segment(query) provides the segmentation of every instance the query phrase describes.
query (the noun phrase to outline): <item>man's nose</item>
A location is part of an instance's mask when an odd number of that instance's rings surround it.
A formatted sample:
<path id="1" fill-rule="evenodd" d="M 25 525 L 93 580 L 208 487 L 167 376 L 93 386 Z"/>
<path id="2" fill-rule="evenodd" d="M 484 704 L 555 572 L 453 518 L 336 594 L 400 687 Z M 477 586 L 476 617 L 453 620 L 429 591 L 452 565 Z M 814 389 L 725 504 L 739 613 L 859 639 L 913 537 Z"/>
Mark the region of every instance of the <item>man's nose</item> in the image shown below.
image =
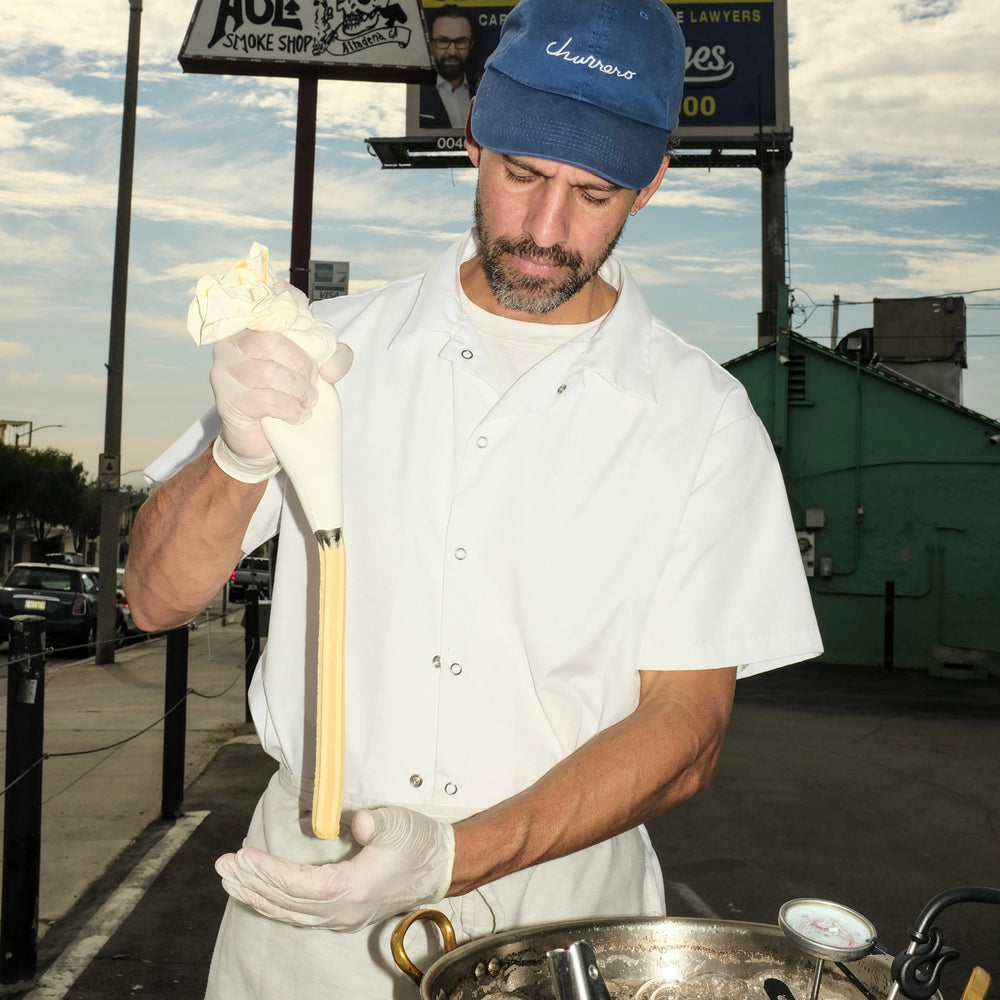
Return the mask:
<path id="1" fill-rule="evenodd" d="M 548 248 L 567 241 L 569 236 L 571 208 L 569 197 L 569 192 L 552 183 L 542 183 L 533 195 L 524 220 L 524 229 L 534 240 L 539 247 Z"/>

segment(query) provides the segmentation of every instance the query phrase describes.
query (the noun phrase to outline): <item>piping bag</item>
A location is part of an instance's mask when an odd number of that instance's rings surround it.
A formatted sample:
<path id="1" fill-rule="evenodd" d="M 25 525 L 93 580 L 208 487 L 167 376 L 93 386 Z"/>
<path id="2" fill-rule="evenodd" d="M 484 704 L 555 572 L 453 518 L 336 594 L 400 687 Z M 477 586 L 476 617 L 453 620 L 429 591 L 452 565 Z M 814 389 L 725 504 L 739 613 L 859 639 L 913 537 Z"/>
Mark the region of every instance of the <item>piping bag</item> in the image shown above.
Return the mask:
<path id="1" fill-rule="evenodd" d="M 333 840 L 339 836 L 344 784 L 344 668 L 345 556 L 343 537 L 342 438 L 340 399 L 334 386 L 318 377 L 319 399 L 308 421 L 295 426 L 268 416 L 261 421 L 267 439 L 293 485 L 319 549 L 320 574 L 315 781 L 313 795 L 312 828 L 316 837 Z M 321 365 L 333 355 L 338 345 L 334 328 L 312 317 L 305 294 L 285 282 L 277 282 L 270 269 L 267 248 L 255 242 L 247 255 L 224 276 L 206 275 L 199 280 L 188 314 L 187 328 L 198 345 L 215 343 L 248 328 L 282 332 Z"/>

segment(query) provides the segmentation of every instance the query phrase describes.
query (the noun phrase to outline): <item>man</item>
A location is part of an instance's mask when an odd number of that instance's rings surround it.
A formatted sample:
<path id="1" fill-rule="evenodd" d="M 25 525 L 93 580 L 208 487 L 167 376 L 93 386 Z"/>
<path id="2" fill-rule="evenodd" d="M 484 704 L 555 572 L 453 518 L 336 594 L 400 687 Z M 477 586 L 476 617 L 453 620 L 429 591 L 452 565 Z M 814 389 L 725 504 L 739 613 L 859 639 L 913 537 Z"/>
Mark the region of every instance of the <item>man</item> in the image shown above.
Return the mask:
<path id="1" fill-rule="evenodd" d="M 419 123 L 423 129 L 452 128 L 465 128 L 474 91 L 466 72 L 467 63 L 474 44 L 473 26 L 469 17 L 455 4 L 448 4 L 438 10 L 430 26 L 432 57 L 438 74 L 435 85 L 422 85 L 420 91 Z"/>
<path id="2" fill-rule="evenodd" d="M 133 612 L 144 627 L 178 625 L 210 601 L 241 554 L 280 530 L 268 645 L 250 694 L 258 733 L 281 767 L 257 806 L 244 849 L 217 864 L 231 899 L 217 945 L 208 994 L 211 999 L 411 996 L 412 986 L 393 970 L 386 940 L 400 913 L 435 901 L 465 938 L 550 920 L 664 912 L 662 879 L 642 823 L 696 793 L 710 781 L 728 722 L 736 676 L 800 661 L 821 651 L 783 486 L 770 443 L 740 384 L 652 317 L 634 281 L 611 253 L 629 215 L 644 209 L 662 181 L 682 91 L 685 47 L 675 20 L 661 0 L 523 0 L 511 14 L 484 75 L 466 133 L 470 155 L 479 172 L 474 228 L 426 274 L 314 307 L 346 344 L 319 376 L 338 381 L 344 412 L 345 537 L 348 549 L 346 818 L 339 842 L 318 841 L 308 833 L 314 728 L 315 545 L 260 427 L 261 415 L 304 420 L 315 398 L 316 366 L 281 335 L 249 330 L 217 346 L 212 378 L 220 419 L 193 432 L 153 470 L 158 479 L 207 447 L 152 495 L 137 521 L 126 583 Z"/>

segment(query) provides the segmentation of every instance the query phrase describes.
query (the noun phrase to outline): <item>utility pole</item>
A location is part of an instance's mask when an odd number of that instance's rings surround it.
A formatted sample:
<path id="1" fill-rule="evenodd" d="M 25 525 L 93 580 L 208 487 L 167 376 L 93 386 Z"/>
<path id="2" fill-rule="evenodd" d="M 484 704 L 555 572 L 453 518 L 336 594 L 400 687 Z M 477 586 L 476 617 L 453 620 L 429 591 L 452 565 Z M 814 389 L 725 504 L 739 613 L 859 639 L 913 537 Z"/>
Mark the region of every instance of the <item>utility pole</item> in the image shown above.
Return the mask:
<path id="1" fill-rule="evenodd" d="M 98 622 L 96 663 L 114 663 L 114 645 L 120 517 L 120 469 L 125 329 L 138 78 L 140 29 L 142 8 L 142 0 L 129 0 L 130 12 L 121 147 L 108 361 L 104 452 L 100 459 L 100 479 L 102 493 L 99 568 Z"/>
<path id="2" fill-rule="evenodd" d="M 758 318 L 758 347 L 775 341 L 779 331 L 780 289 L 786 282 L 786 257 L 785 188 L 786 168 L 791 156 L 790 140 L 776 136 L 768 138 L 762 136 L 758 159 L 762 177 L 761 245 L 762 249 L 762 310 Z"/>
<path id="3" fill-rule="evenodd" d="M 313 215 L 316 129 L 318 91 L 318 77 L 314 74 L 304 74 L 299 78 L 298 91 L 297 119 L 293 190 L 290 267 L 290 284 L 307 294 L 309 287 L 309 267 L 311 252 L 311 235 Z"/>

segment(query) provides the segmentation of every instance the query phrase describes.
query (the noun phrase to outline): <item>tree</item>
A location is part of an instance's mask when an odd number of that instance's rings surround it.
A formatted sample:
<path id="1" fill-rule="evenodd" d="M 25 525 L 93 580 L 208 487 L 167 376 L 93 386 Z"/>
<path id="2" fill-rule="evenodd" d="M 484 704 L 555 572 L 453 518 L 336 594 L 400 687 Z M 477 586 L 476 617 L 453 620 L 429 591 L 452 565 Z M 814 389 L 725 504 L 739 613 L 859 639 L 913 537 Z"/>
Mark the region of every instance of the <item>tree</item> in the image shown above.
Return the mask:
<path id="1" fill-rule="evenodd" d="M 102 490 L 96 480 L 88 483 L 84 486 L 80 508 L 76 518 L 66 525 L 71 528 L 73 534 L 75 551 L 86 555 L 88 542 L 99 537 L 101 528 Z"/>
<path id="2" fill-rule="evenodd" d="M 70 454 L 51 448 L 30 453 L 30 490 L 22 514 L 27 518 L 37 542 L 44 542 L 53 526 L 71 526 L 78 518 L 84 503 L 86 479 L 83 463 L 75 463 Z"/>
<path id="3" fill-rule="evenodd" d="M 0 443 L 0 519 L 8 525 L 10 542 L 11 562 L 16 558 L 16 531 L 18 519 L 26 509 L 31 493 L 31 476 L 29 454 L 21 449 Z"/>
<path id="4" fill-rule="evenodd" d="M 26 452 L 21 449 L 0 443 L 0 516 L 7 520 L 20 516 L 27 504 L 31 493 L 31 476 Z"/>

